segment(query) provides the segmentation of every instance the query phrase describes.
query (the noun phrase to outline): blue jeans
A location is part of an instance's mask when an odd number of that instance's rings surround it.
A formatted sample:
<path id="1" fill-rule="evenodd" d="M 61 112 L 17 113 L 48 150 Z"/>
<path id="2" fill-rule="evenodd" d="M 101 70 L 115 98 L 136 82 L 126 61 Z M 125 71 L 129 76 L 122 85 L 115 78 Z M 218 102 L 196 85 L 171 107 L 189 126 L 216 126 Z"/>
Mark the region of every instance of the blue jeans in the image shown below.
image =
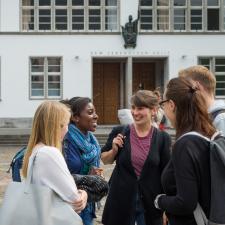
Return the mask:
<path id="1" fill-rule="evenodd" d="M 85 209 L 80 213 L 80 218 L 81 216 L 84 225 L 94 225 L 93 220 L 93 218 L 97 217 L 95 215 L 95 203 L 88 203 Z"/>
<path id="2" fill-rule="evenodd" d="M 144 209 L 142 202 L 140 198 L 139 194 L 137 194 L 136 201 L 136 205 L 135 216 L 131 224 L 134 225 L 136 221 L 136 223 L 138 225 L 145 225 Z"/>

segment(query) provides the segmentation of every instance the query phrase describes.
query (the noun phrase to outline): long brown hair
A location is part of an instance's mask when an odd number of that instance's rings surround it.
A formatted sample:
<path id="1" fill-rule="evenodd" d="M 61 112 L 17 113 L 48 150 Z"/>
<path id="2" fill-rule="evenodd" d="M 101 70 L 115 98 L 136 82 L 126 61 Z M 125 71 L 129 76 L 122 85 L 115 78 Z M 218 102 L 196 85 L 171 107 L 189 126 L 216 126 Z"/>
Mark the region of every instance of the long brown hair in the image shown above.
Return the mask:
<path id="1" fill-rule="evenodd" d="M 61 130 L 64 125 L 69 122 L 70 116 L 71 116 L 69 108 L 63 104 L 59 102 L 53 101 L 45 101 L 38 107 L 35 113 L 33 121 L 31 134 L 29 140 L 26 153 L 25 154 L 22 169 L 23 176 L 25 177 L 27 176 L 27 172 L 29 160 L 35 146 L 39 143 L 41 143 L 48 146 L 52 146 L 57 148 L 61 151 Z"/>
<path id="2" fill-rule="evenodd" d="M 204 99 L 199 89 L 195 83 L 182 77 L 177 77 L 179 78 L 174 78 L 169 81 L 165 94 L 166 99 L 171 100 L 175 103 L 176 109 L 175 108 L 176 118 L 175 124 L 176 132 L 176 138 L 180 137 L 184 133 L 192 131 L 196 131 L 207 137 L 211 137 L 216 131 L 212 123 L 212 121 L 208 113 L 206 104 Z"/>

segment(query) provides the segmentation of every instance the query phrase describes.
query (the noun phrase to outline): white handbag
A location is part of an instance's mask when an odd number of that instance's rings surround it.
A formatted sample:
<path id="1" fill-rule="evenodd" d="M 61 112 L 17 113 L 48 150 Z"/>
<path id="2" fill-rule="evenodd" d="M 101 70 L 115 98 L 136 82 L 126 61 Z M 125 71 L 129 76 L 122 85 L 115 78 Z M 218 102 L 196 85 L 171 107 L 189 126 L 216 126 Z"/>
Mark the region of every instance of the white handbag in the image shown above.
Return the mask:
<path id="1" fill-rule="evenodd" d="M 65 225 L 83 225 L 82 221 L 79 215 L 75 212 L 70 204 L 62 200 L 54 191 L 47 187 L 41 185 L 31 184 L 32 175 L 33 171 L 34 161 L 36 157 L 34 157 L 28 168 L 28 175 L 26 180 L 22 183 L 18 182 L 11 182 L 7 188 L 4 197 L 2 206 L 0 210 L 0 225 Z"/>

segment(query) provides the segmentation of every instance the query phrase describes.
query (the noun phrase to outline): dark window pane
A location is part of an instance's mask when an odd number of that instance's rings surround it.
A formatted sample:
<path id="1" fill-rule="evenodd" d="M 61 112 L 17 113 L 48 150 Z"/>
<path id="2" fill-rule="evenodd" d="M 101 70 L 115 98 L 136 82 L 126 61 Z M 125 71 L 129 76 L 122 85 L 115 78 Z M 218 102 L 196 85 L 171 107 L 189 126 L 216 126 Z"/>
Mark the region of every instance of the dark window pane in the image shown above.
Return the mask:
<path id="1" fill-rule="evenodd" d="M 100 17 L 95 17 L 91 16 L 93 17 L 89 17 L 89 22 L 92 23 L 100 23 L 101 19 L 100 21 Z"/>
<path id="2" fill-rule="evenodd" d="M 56 11 L 56 15 L 55 19 L 56 23 L 56 29 L 61 30 L 67 30 L 67 10 L 61 9 L 57 9 Z"/>
<path id="3" fill-rule="evenodd" d="M 101 29 L 101 25 L 100 22 L 101 24 L 100 10 L 98 9 L 90 9 L 89 12 L 89 29 L 92 30 L 99 30 Z"/>
<path id="4" fill-rule="evenodd" d="M 221 64 L 224 65 L 225 65 L 225 58 L 216 58 L 215 61 L 216 65 L 220 64 L 221 66 Z"/>
<path id="5" fill-rule="evenodd" d="M 44 58 L 32 58 L 31 60 L 31 64 L 34 65 L 44 65 Z"/>
<path id="6" fill-rule="evenodd" d="M 39 5 L 42 6 L 50 6 L 51 4 L 51 0 L 39 0 Z"/>
<path id="7" fill-rule="evenodd" d="M 22 2 L 22 6 L 34 6 L 34 0 L 23 0 Z"/>
<path id="8" fill-rule="evenodd" d="M 216 90 L 216 96 L 225 96 L 225 90 Z"/>
<path id="9" fill-rule="evenodd" d="M 185 6 L 186 4 L 186 0 L 174 0 L 174 6 Z"/>
<path id="10" fill-rule="evenodd" d="M 218 6 L 219 4 L 219 0 L 208 0 L 207 3 L 208 1 L 208 6 Z"/>
<path id="11" fill-rule="evenodd" d="M 61 59 L 59 58 L 48 58 L 48 65 L 60 65 L 60 63 Z"/>
<path id="12" fill-rule="evenodd" d="M 48 81 L 51 82 L 60 82 L 60 76 L 50 76 L 52 75 L 48 76 Z"/>
<path id="13" fill-rule="evenodd" d="M 140 4 L 142 5 L 140 6 L 152 6 L 152 0 L 141 0 Z"/>
<path id="14" fill-rule="evenodd" d="M 152 10 L 150 9 L 151 10 L 145 9 L 147 10 L 141 10 L 141 16 L 152 16 Z"/>
<path id="15" fill-rule="evenodd" d="M 185 9 L 178 9 L 174 10 L 174 29 L 177 30 L 185 30 Z"/>
<path id="16" fill-rule="evenodd" d="M 207 18 L 208 20 L 208 30 L 219 30 L 219 9 L 209 9 L 207 10 L 208 12 Z"/>
<path id="17" fill-rule="evenodd" d="M 39 30 L 50 30 L 51 28 L 51 12 L 52 11 L 48 10 L 42 9 L 44 10 L 39 10 Z"/>
<path id="18" fill-rule="evenodd" d="M 51 89 L 60 89 L 60 83 L 56 82 L 58 83 L 53 82 L 55 83 L 49 82 L 48 84 L 48 88 Z"/>
<path id="19" fill-rule="evenodd" d="M 201 6 L 202 4 L 202 0 L 191 0 L 191 6 Z"/>
<path id="20" fill-rule="evenodd" d="M 33 82 L 43 82 L 44 80 L 44 76 L 35 76 L 37 75 L 33 76 L 32 75 L 31 80 Z"/>
<path id="21" fill-rule="evenodd" d="M 191 10 L 191 30 L 201 30 L 202 28 L 202 10 Z"/>
<path id="22" fill-rule="evenodd" d="M 73 9 L 72 11 L 72 15 L 75 16 L 84 16 L 84 9 Z"/>
<path id="23" fill-rule="evenodd" d="M 141 24 L 141 29 L 144 30 L 152 30 L 152 24 Z"/>
<path id="24" fill-rule="evenodd" d="M 51 30 L 51 24 L 39 24 L 39 30 Z"/>
<path id="25" fill-rule="evenodd" d="M 89 6 L 100 6 L 101 1 L 99 0 L 89 0 Z"/>
<path id="26" fill-rule="evenodd" d="M 89 30 L 100 30 L 101 29 L 101 25 L 99 24 L 89 23 Z"/>
<path id="27" fill-rule="evenodd" d="M 54 65 L 56 66 L 50 65 L 48 67 L 48 72 L 60 72 L 60 66 Z"/>
<path id="28" fill-rule="evenodd" d="M 44 72 L 44 59 L 42 58 L 34 58 L 32 59 L 31 60 L 31 71 L 34 72 Z"/>
<path id="29" fill-rule="evenodd" d="M 84 4 L 84 0 L 72 0 L 72 5 L 75 6 L 83 6 Z"/>
<path id="30" fill-rule="evenodd" d="M 141 17 L 141 24 L 148 23 L 152 23 L 152 17 Z"/>
<path id="31" fill-rule="evenodd" d="M 225 82 L 225 75 L 224 76 L 216 76 L 216 81 L 222 81 Z M 225 84 L 224 84 L 225 85 Z M 225 87 L 225 86 L 224 86 Z"/>
<path id="32" fill-rule="evenodd" d="M 199 59 L 200 64 L 203 65 L 209 65 L 210 63 L 210 59 L 208 58 L 203 58 Z"/>
<path id="33" fill-rule="evenodd" d="M 108 6 L 117 6 L 117 0 L 105 0 L 105 5 Z"/>
<path id="34" fill-rule="evenodd" d="M 80 23 L 78 24 L 83 24 L 84 22 L 84 17 L 73 17 L 72 20 L 73 24 Z"/>
<path id="35" fill-rule="evenodd" d="M 80 24 L 76 23 L 77 24 L 72 24 L 72 29 L 75 30 L 84 30 L 84 24 Z"/>
<path id="36" fill-rule="evenodd" d="M 67 4 L 67 0 L 55 0 L 55 5 L 58 6 L 66 6 Z"/>
<path id="37" fill-rule="evenodd" d="M 89 16 L 100 16 L 100 9 L 90 9 L 89 12 Z"/>
<path id="38" fill-rule="evenodd" d="M 225 66 L 223 65 L 219 65 L 221 66 L 216 66 L 215 70 L 217 71 L 215 72 L 225 72 Z"/>
<path id="39" fill-rule="evenodd" d="M 224 89 L 225 91 L 225 82 L 217 82 L 216 87 L 218 89 Z"/>

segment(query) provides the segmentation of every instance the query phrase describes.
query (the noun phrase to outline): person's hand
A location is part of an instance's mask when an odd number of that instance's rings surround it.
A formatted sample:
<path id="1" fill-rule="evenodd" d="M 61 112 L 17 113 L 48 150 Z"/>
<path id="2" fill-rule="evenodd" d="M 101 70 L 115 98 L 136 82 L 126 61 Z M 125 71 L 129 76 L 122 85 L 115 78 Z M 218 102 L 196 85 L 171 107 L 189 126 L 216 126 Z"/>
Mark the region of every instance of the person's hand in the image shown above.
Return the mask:
<path id="1" fill-rule="evenodd" d="M 77 213 L 80 213 L 86 206 L 88 196 L 86 191 L 82 190 L 78 190 L 78 191 L 80 198 L 73 203 L 72 204 L 72 205 L 74 209 Z"/>
<path id="2" fill-rule="evenodd" d="M 168 223 L 168 219 L 165 213 L 163 213 L 163 225 L 167 225 Z"/>
<path id="3" fill-rule="evenodd" d="M 113 140 L 112 147 L 113 151 L 117 153 L 118 151 L 119 146 L 120 148 L 123 147 L 125 135 L 124 137 L 122 134 L 118 134 Z"/>

